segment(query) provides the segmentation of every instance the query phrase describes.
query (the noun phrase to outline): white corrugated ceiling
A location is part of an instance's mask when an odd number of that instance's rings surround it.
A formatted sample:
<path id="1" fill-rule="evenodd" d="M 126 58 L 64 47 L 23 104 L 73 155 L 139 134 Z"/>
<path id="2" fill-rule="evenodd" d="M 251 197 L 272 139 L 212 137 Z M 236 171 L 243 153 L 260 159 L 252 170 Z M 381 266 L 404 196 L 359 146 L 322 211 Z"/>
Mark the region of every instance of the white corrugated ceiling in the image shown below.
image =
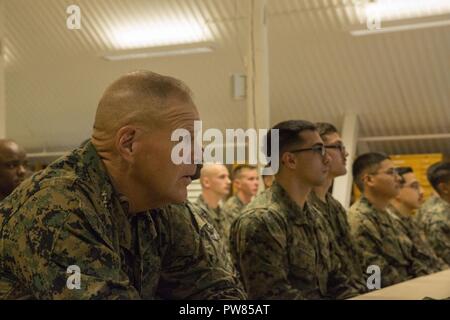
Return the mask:
<path id="1" fill-rule="evenodd" d="M 31 151 L 66 149 L 76 145 L 89 136 L 97 101 L 106 85 L 125 72 L 137 69 L 147 69 L 181 78 L 193 89 L 205 127 L 236 128 L 245 127 L 245 101 L 236 101 L 231 98 L 230 74 L 245 72 L 244 60 L 247 48 L 248 0 L 3 0 L 5 4 L 7 133 Z M 316 121 L 330 121 L 340 126 L 345 113 L 359 114 L 362 137 L 450 133 L 450 25 L 445 26 L 360 37 L 351 37 L 349 30 L 366 27 L 351 0 L 269 0 L 270 87 L 272 124 L 291 118 L 301 118 Z M 100 59 L 101 54 L 121 49 L 136 48 L 136 43 L 128 31 L 134 26 L 153 33 L 146 45 L 168 45 L 181 43 L 175 29 L 162 38 L 161 33 L 174 24 L 180 26 L 190 41 L 212 41 L 216 47 L 214 53 L 113 62 Z M 392 153 L 440 152 L 450 153 L 450 139 L 420 141 L 369 143 L 371 148 Z M 69 30 L 66 26 L 66 8 L 72 4 L 79 5 L 82 15 L 82 30 Z M 410 19 L 409 22 L 450 20 L 448 9 L 443 6 L 436 17 Z"/>

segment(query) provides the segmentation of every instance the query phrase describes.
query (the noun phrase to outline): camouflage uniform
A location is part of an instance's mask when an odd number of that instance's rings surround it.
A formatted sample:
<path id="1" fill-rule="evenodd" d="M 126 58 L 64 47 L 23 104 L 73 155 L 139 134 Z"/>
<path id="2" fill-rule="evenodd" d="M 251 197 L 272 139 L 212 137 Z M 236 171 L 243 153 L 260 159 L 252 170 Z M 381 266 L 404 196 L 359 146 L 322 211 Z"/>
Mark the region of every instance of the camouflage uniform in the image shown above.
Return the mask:
<path id="1" fill-rule="evenodd" d="M 50 165 L 47 169 L 35 175 L 24 183 L 0 205 L 0 298 L 7 299 L 29 298 L 46 299 L 195 299 L 246 298 L 223 250 L 214 230 L 192 204 L 177 205 L 132 215 L 128 212 L 126 199 L 116 193 L 104 167 L 92 143 L 88 143 Z M 81 271 L 81 289 L 68 289 L 66 285 L 68 277 L 67 268 L 72 265 L 78 265 Z"/>
<path id="2" fill-rule="evenodd" d="M 226 221 L 224 230 L 225 232 L 225 236 L 228 240 L 229 238 L 229 233 L 231 225 L 233 222 L 240 214 L 245 205 L 242 202 L 237 195 L 234 195 L 227 200 L 222 208 L 222 213 Z"/>
<path id="3" fill-rule="evenodd" d="M 217 208 L 213 209 L 208 206 L 204 199 L 202 195 L 200 195 L 197 199 L 196 203 L 195 204 L 204 211 L 208 213 L 209 221 L 214 227 L 217 231 L 222 239 L 226 239 L 225 235 L 226 235 L 225 231 L 227 222 L 222 212 L 222 210 L 220 204 Z"/>
<path id="4" fill-rule="evenodd" d="M 417 217 L 417 223 L 423 230 L 435 252 L 442 259 L 450 266 L 450 204 L 438 196 L 433 196 L 425 202 L 419 210 Z"/>
<path id="5" fill-rule="evenodd" d="M 275 184 L 256 197 L 244 210 L 231 226 L 231 251 L 239 272 L 241 273 L 249 298 L 254 299 L 311 299 L 346 298 L 358 294 L 349 284 L 347 277 L 343 274 L 341 265 L 334 253 L 335 249 L 332 242 L 327 236 L 318 214 L 315 209 L 307 205 L 302 209 L 294 202 L 279 184 Z"/>
<path id="6" fill-rule="evenodd" d="M 357 245 L 351 235 L 350 228 L 347 218 L 347 213 L 343 206 L 329 193 L 326 194 L 326 202 L 324 202 L 313 192 L 311 192 L 308 198 L 308 204 L 316 209 L 322 216 L 329 231 L 329 236 L 336 245 L 337 249 L 338 249 L 337 254 L 346 274 L 353 279 L 352 283 L 359 292 L 363 293 L 367 291 L 367 289 L 362 267 L 362 253 Z"/>
<path id="7" fill-rule="evenodd" d="M 413 257 L 417 263 L 424 264 L 430 274 L 441 271 L 449 267 L 443 260 L 437 257 L 433 249 L 422 232 L 413 220 L 413 216 L 406 216 L 401 214 L 394 206 L 389 205 L 388 210 L 392 217 L 397 229 L 404 235 L 411 240 L 411 245 L 410 250 Z"/>
<path id="8" fill-rule="evenodd" d="M 428 274 L 426 266 L 419 263 L 411 256 L 411 240 L 397 229 L 392 217 L 387 210 L 381 211 L 376 209 L 364 196 L 351 206 L 348 215 L 349 222 L 352 234 L 356 242 L 360 247 L 364 256 L 365 268 L 371 265 L 375 265 L 379 267 L 381 271 L 381 286 L 386 287 L 419 276 Z"/>

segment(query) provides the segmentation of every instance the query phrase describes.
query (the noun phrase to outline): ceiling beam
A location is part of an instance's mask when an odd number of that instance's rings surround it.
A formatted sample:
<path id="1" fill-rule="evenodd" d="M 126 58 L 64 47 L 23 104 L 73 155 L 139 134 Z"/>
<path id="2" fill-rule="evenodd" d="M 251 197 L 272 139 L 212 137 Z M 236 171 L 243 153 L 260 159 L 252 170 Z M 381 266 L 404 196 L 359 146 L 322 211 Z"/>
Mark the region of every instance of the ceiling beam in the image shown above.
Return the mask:
<path id="1" fill-rule="evenodd" d="M 383 136 L 365 137 L 361 137 L 357 140 L 360 142 L 375 142 L 396 141 L 418 140 L 429 140 L 446 139 L 450 139 L 450 133 L 445 133 L 447 134 L 428 134 L 410 135 L 388 136 Z"/>

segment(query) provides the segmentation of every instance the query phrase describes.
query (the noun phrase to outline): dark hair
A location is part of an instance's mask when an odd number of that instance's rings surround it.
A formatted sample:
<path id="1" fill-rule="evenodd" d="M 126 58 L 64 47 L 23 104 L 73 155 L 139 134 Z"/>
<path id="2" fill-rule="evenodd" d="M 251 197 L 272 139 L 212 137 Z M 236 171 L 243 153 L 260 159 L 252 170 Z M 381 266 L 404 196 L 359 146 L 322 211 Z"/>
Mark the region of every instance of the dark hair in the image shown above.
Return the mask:
<path id="1" fill-rule="evenodd" d="M 403 184 L 405 183 L 405 180 L 403 176 L 408 173 L 413 173 L 413 169 L 410 167 L 399 167 L 395 169 L 400 177 L 400 183 Z"/>
<path id="2" fill-rule="evenodd" d="M 256 170 L 257 168 L 256 166 L 247 164 L 240 164 L 233 168 L 232 173 L 232 180 L 234 180 L 238 178 L 243 170 L 245 169 Z"/>
<path id="3" fill-rule="evenodd" d="M 358 156 L 354 162 L 352 167 L 352 171 L 355 183 L 361 192 L 365 191 L 364 190 L 364 185 L 362 180 L 362 176 L 364 172 L 376 170 L 378 165 L 385 160 L 390 159 L 389 156 L 383 153 L 375 152 L 371 152 Z"/>
<path id="4" fill-rule="evenodd" d="M 293 145 L 297 145 L 304 142 L 300 137 L 300 133 L 307 130 L 312 131 L 317 131 L 317 127 L 312 123 L 308 121 L 302 120 L 290 120 L 276 124 L 272 129 L 279 129 L 279 157 L 281 158 L 284 152 L 288 151 Z M 272 152 L 271 147 L 271 131 L 269 131 L 266 137 L 266 148 L 267 156 L 270 157 Z"/>
<path id="5" fill-rule="evenodd" d="M 442 161 L 434 164 L 429 167 L 427 171 L 427 177 L 434 190 L 439 193 L 438 186 L 441 183 L 446 183 L 450 181 L 450 162 L 446 161 Z"/>
<path id="6" fill-rule="evenodd" d="M 323 122 L 320 122 L 315 124 L 317 128 L 319 134 L 324 141 L 325 136 L 330 134 L 337 133 L 338 133 L 338 131 L 336 127 L 332 124 Z"/>

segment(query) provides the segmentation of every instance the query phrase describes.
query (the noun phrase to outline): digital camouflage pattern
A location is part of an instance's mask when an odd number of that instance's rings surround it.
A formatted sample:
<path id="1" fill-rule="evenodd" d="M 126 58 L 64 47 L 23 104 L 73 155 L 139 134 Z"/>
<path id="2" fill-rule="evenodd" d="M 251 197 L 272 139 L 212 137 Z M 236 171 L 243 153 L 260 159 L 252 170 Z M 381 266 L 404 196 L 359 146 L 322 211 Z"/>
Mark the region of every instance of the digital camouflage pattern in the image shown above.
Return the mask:
<path id="1" fill-rule="evenodd" d="M 450 267 L 445 262 L 437 256 L 423 233 L 414 221 L 412 215 L 407 216 L 400 213 L 394 206 L 390 205 L 387 209 L 392 216 L 396 227 L 400 232 L 411 240 L 410 247 L 409 249 L 413 258 L 417 263 L 424 264 L 429 274 L 441 271 Z"/>
<path id="2" fill-rule="evenodd" d="M 417 261 L 411 254 L 411 240 L 397 229 L 392 217 L 386 209 L 382 211 L 375 208 L 365 197 L 362 197 L 353 204 L 349 210 L 348 217 L 352 234 L 363 255 L 364 262 L 366 265 L 362 268 L 366 268 L 371 265 L 375 265 L 379 267 L 381 271 L 381 286 L 386 287 L 418 276 L 422 276 L 428 273 L 425 265 Z"/>
<path id="3" fill-rule="evenodd" d="M 26 181 L 10 196 L 0 206 L 0 298 L 7 299 L 31 298 L 40 299 L 241 299 L 246 296 L 221 246 L 214 228 L 205 220 L 203 214 L 190 204 L 177 205 L 133 215 L 128 213 L 126 199 L 116 193 L 92 143 L 88 142 L 66 156 L 56 161 L 47 168 Z M 76 264 L 81 270 L 81 289 L 69 290 L 66 285 L 68 277 L 67 268 Z"/>
<path id="4" fill-rule="evenodd" d="M 226 221 L 224 230 L 226 239 L 229 239 L 229 234 L 231 225 L 235 219 L 239 216 L 242 210 L 245 206 L 242 202 L 237 195 L 233 195 L 225 202 L 222 208 L 222 213 L 225 218 Z"/>
<path id="5" fill-rule="evenodd" d="M 244 210 L 232 225 L 230 238 L 232 254 L 250 299 L 322 299 L 347 298 L 356 295 L 357 291 L 352 288 L 335 253 L 334 243 L 328 237 L 319 215 L 315 209 L 307 205 L 302 209 L 294 202 L 279 184 L 275 183 L 272 187 L 257 196 Z"/>
<path id="6" fill-rule="evenodd" d="M 416 221 L 425 234 L 429 242 L 437 255 L 441 258 L 450 266 L 450 204 L 438 196 L 433 196 L 425 202 L 419 210 Z"/>
<path id="7" fill-rule="evenodd" d="M 364 271 L 362 268 L 362 261 L 363 257 L 362 253 L 352 237 L 346 211 L 339 201 L 334 198 L 330 193 L 326 193 L 326 202 L 322 201 L 312 190 L 308 198 L 308 204 L 316 209 L 322 216 L 328 231 L 328 236 L 336 244 L 337 252 L 336 252 L 345 273 L 348 277 L 353 279 L 353 284 L 360 294 L 367 291 L 367 289 Z"/>

